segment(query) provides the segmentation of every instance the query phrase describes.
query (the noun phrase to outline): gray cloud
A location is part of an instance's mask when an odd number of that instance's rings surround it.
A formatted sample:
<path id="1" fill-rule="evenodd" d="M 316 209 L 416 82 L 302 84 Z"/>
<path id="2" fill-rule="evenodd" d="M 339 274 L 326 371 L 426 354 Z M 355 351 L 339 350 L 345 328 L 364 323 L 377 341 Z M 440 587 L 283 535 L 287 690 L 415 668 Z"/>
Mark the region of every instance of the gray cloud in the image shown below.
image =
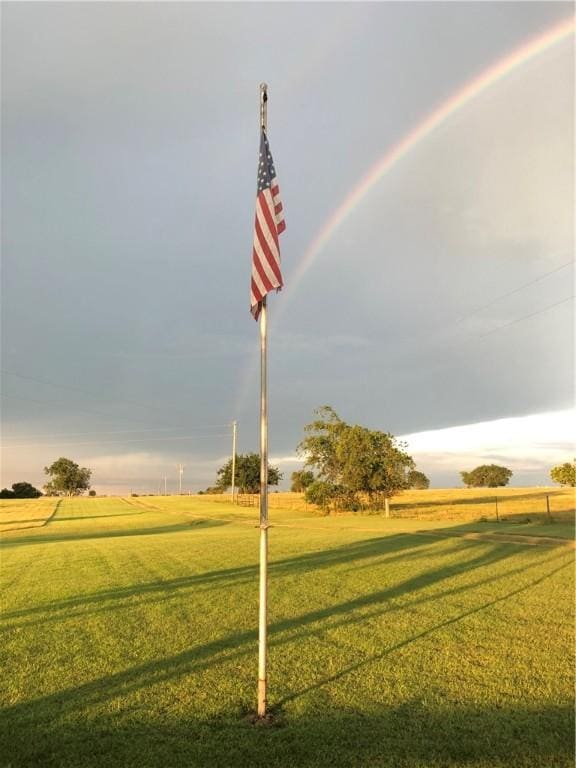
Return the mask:
<path id="1" fill-rule="evenodd" d="M 287 305 L 270 341 L 271 449 L 290 456 L 314 407 L 329 401 L 345 418 L 401 433 L 566 407 L 572 400 L 571 305 L 550 306 L 573 293 L 569 268 L 482 310 L 491 301 L 573 259 L 572 208 L 573 66 L 569 43 L 557 46 L 485 93 L 410 154 L 364 200 L 326 246 L 296 292 L 290 293 L 290 281 L 311 239 L 371 165 L 450 94 L 503 55 L 569 14 L 564 3 L 322 4 L 9 4 L 3 9 L 2 136 L 3 370 L 33 378 L 3 377 L 5 435 L 26 442 L 27 435 L 167 428 L 178 434 L 188 426 L 240 420 L 241 451 L 257 446 L 257 330 L 247 311 L 257 132 L 257 83 L 266 78 L 270 84 L 270 137 L 282 188 L 288 226 L 282 242 Z M 53 457 L 39 448 L 37 455 L 16 453 L 3 482 L 12 482 Z M 206 463 L 226 454 L 225 444 L 214 443 L 189 454 Z M 154 455 L 181 456 L 154 445 Z M 117 450 L 132 454 L 129 442 Z"/>

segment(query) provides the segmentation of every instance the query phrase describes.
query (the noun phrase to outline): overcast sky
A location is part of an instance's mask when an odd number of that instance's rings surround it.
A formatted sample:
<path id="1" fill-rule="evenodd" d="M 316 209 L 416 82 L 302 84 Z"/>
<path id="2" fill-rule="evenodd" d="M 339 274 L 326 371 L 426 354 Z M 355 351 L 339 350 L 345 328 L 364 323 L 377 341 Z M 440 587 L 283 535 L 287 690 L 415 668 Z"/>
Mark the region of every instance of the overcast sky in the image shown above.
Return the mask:
<path id="1" fill-rule="evenodd" d="M 545 482 L 550 461 L 572 459 L 573 444 L 565 424 L 573 393 L 573 41 L 565 38 L 501 77 L 420 141 L 365 195 L 319 251 L 300 281 L 295 279 L 307 249 L 351 191 L 384 154 L 474 77 L 572 14 L 571 3 L 241 3 L 3 3 L 2 46 L 2 342 L 3 486 L 24 479 L 43 484 L 42 468 L 63 454 L 94 468 L 94 486 L 101 492 L 157 489 L 164 474 L 175 487 L 177 462 L 185 463 L 184 488 L 206 487 L 230 450 L 230 422 L 238 419 L 239 451 L 258 450 L 258 332 L 248 310 L 250 265 L 258 144 L 258 83 L 269 83 L 269 137 L 282 192 L 287 225 L 281 244 L 286 291 L 270 300 L 270 451 L 289 476 L 296 446 L 315 406 L 331 404 L 344 420 L 405 435 L 489 422 L 493 428 L 468 427 L 466 448 L 460 431 L 436 432 L 438 439 L 413 442 L 421 466 L 437 485 L 458 483 L 458 473 L 478 459 L 514 462 L 516 482 Z M 444 435 L 453 441 L 448 464 Z"/>

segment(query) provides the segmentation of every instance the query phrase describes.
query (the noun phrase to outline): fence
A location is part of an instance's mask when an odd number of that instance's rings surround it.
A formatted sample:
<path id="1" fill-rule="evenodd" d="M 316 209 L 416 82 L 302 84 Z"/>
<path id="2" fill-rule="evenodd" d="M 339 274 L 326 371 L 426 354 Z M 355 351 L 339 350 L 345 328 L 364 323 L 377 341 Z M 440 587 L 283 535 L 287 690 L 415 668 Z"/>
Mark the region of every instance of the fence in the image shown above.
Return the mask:
<path id="1" fill-rule="evenodd" d="M 256 494 L 248 494 L 236 493 L 233 502 L 239 506 L 248 507 L 255 507 L 259 506 L 259 496 Z"/>
<path id="2" fill-rule="evenodd" d="M 520 523 L 535 521 L 552 523 L 568 516 L 573 512 L 573 505 L 562 491 L 541 491 L 514 489 L 502 490 L 499 494 L 482 489 L 464 489 L 460 491 L 436 491 L 432 490 L 421 492 L 406 492 L 394 497 L 391 501 L 391 516 L 398 518 L 424 519 L 435 520 L 442 519 L 451 520 Z"/>
<path id="3" fill-rule="evenodd" d="M 491 489 L 456 488 L 452 489 L 432 489 L 417 491 L 404 491 L 390 499 L 390 518 L 401 519 L 479 521 L 519 523 L 527 522 L 529 518 L 534 522 L 562 522 L 572 520 L 574 512 L 574 495 L 571 489 L 535 488 L 513 488 Z M 315 505 L 305 503 L 304 494 L 272 491 L 268 497 L 269 508 L 294 512 L 307 512 L 328 513 Z M 234 503 L 240 507 L 259 508 L 259 495 L 235 493 Z M 204 495 L 205 502 L 232 502 L 230 495 Z M 385 517 L 385 510 L 362 509 L 354 514 L 365 515 L 375 514 Z M 348 512 L 330 510 L 330 515 L 351 514 Z"/>

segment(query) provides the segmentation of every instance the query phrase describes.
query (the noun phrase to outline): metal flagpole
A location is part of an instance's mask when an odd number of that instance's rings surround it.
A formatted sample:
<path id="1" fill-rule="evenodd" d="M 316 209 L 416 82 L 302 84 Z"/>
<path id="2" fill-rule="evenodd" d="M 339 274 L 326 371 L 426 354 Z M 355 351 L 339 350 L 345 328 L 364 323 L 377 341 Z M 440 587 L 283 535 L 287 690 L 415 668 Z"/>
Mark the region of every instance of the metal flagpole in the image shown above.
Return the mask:
<path id="1" fill-rule="evenodd" d="M 260 571 L 259 594 L 259 644 L 258 667 L 258 706 L 257 713 L 259 717 L 264 717 L 266 713 L 267 697 L 267 672 L 266 668 L 267 654 L 267 585 L 268 547 L 268 410 L 267 387 L 267 308 L 266 295 L 261 301 L 260 326 L 261 395 L 260 400 Z M 266 83 L 260 83 L 260 129 L 266 131 L 267 127 L 267 87 Z"/>
<path id="2" fill-rule="evenodd" d="M 235 485 L 235 475 L 236 453 L 237 426 L 236 419 L 232 424 L 233 428 L 232 441 L 232 456 L 231 477 L 232 499 L 232 503 L 234 503 Z"/>

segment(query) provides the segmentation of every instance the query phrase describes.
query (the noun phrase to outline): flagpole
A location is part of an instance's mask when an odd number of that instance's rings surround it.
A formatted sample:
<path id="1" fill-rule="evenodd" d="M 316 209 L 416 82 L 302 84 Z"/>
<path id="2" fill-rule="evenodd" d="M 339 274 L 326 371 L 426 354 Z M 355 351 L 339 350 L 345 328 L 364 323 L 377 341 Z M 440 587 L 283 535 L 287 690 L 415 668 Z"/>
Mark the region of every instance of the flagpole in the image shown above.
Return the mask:
<path id="1" fill-rule="evenodd" d="M 262 718 L 266 715 L 267 699 L 267 602 L 268 530 L 268 408 L 267 385 L 267 304 L 265 296 L 261 301 L 260 328 L 261 393 L 260 400 L 260 570 L 259 593 L 259 643 L 258 666 L 258 717 Z M 260 122 L 261 130 L 267 131 L 267 83 L 260 83 Z"/>

